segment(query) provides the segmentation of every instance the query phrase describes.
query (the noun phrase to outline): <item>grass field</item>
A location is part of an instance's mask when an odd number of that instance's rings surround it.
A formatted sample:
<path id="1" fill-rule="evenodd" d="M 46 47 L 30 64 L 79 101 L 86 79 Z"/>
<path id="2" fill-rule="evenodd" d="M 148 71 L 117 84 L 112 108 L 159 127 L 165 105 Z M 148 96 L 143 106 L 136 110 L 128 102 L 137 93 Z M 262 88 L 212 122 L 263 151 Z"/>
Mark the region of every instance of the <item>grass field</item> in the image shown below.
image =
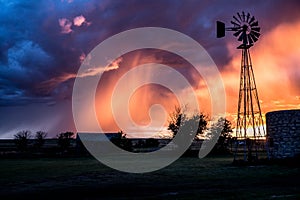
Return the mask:
<path id="1" fill-rule="evenodd" d="M 80 199 L 300 199 L 300 181 L 299 168 L 295 167 L 280 165 L 266 165 L 237 167 L 232 165 L 232 157 L 210 157 L 202 159 L 187 157 L 179 159 L 171 165 L 161 170 L 154 172 L 142 174 L 130 174 L 121 172 L 108 168 L 92 158 L 54 158 L 32 159 L 0 159 L 0 199 L 16 199 L 28 197 L 36 199 L 53 199 L 57 198 Z"/>

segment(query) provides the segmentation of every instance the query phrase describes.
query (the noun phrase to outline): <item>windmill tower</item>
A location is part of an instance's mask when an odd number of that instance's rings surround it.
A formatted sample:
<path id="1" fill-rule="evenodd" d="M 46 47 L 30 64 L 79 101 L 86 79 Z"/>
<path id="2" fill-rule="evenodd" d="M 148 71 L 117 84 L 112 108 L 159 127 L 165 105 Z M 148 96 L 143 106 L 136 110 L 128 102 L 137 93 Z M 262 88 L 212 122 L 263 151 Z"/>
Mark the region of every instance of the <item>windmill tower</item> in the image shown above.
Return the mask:
<path id="1" fill-rule="evenodd" d="M 225 24 L 223 22 L 217 21 L 217 37 L 220 38 L 225 36 L 225 31 L 230 31 L 234 32 L 233 34 L 242 44 L 237 47 L 237 49 L 241 49 L 242 53 L 240 80 L 239 93 L 236 132 L 236 138 L 235 145 L 234 160 L 242 160 L 251 162 L 257 160 L 262 153 L 264 153 L 265 131 L 264 126 L 256 84 L 249 50 L 258 39 L 260 35 L 260 28 L 256 19 L 248 13 L 246 15 L 243 11 L 241 14 L 237 12 L 237 16 L 233 16 L 233 20 L 231 21 L 232 27 L 225 28 Z"/>

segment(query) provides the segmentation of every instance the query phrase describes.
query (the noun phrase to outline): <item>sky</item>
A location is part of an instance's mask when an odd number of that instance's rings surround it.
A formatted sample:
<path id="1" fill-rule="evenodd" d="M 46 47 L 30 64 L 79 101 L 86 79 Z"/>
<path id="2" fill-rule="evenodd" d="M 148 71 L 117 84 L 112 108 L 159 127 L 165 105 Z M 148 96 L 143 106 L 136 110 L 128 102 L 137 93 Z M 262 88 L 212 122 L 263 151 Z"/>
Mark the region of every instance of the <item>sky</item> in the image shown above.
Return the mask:
<path id="1" fill-rule="evenodd" d="M 261 37 L 250 50 L 261 106 L 263 113 L 276 110 L 289 109 L 300 109 L 300 2 L 296 0 L 285 1 L 281 0 L 251 1 L 189 1 L 164 0 L 158 1 L 129 1 L 108 0 L 82 1 L 78 0 L 16 1 L 0 0 L 0 138 L 12 138 L 19 130 L 44 131 L 48 132 L 48 137 L 53 137 L 60 132 L 69 131 L 76 131 L 72 114 L 72 94 L 74 81 L 78 70 L 81 64 L 98 44 L 110 37 L 123 31 L 141 27 L 160 27 L 175 30 L 187 35 L 202 45 L 210 55 L 221 73 L 226 93 L 226 112 L 229 118 L 233 120 L 237 109 L 241 51 L 235 48 L 240 44 L 231 33 L 220 39 L 216 38 L 215 24 L 218 19 L 229 25 L 233 15 L 242 11 L 248 12 L 255 16 L 261 28 Z M 120 129 L 115 123 L 109 106 L 111 101 L 112 90 L 117 81 L 129 70 L 141 64 L 150 63 L 161 63 L 172 67 L 177 70 L 190 80 L 200 101 L 204 102 L 203 112 L 209 113 L 209 95 L 201 77 L 194 75 L 192 67 L 183 59 L 171 53 L 155 49 L 133 51 L 112 61 L 111 68 L 105 72 L 99 83 L 95 98 L 96 102 L 95 110 L 104 132 L 115 132 Z M 130 117 L 138 124 L 145 125 L 149 123 L 149 108 L 156 104 L 160 104 L 165 108 L 158 120 L 167 120 L 167 116 L 178 102 L 175 97 L 169 89 L 156 85 L 145 85 L 137 90 L 132 96 L 129 102 Z M 142 74 L 132 79 L 133 82 L 144 78 Z M 161 112 L 161 108 L 157 108 L 154 112 Z"/>

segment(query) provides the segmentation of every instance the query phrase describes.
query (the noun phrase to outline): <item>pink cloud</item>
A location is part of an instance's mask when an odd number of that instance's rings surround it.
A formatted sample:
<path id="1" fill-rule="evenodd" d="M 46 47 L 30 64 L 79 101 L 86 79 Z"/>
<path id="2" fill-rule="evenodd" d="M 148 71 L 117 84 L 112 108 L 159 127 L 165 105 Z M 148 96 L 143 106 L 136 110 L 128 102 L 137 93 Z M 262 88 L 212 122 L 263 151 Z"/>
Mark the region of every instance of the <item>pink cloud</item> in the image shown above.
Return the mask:
<path id="1" fill-rule="evenodd" d="M 86 20 L 84 16 L 82 15 L 75 17 L 73 20 L 74 25 L 77 26 L 81 26 L 84 22 L 85 24 Z"/>
<path id="2" fill-rule="evenodd" d="M 59 18 L 59 24 L 61 28 L 61 33 L 67 34 L 72 32 L 71 25 L 72 27 L 72 22 L 69 20 L 65 18 L 61 18 L 60 20 Z"/>

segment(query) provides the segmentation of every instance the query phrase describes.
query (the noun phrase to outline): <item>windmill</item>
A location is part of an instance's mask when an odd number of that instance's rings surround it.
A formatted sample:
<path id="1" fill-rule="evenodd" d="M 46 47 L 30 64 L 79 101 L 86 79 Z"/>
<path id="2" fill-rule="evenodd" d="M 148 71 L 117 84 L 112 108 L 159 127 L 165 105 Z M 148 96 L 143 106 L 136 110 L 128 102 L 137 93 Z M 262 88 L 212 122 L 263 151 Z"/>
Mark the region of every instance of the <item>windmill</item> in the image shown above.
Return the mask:
<path id="1" fill-rule="evenodd" d="M 239 160 L 249 161 L 249 162 L 257 160 L 260 154 L 264 152 L 265 131 L 258 95 L 249 49 L 253 46 L 260 36 L 260 28 L 256 19 L 248 13 L 243 12 L 233 16 L 233 20 L 231 21 L 232 27 L 225 27 L 224 22 L 217 21 L 217 38 L 225 37 L 225 31 L 232 31 L 234 36 L 237 37 L 238 41 L 243 43 L 236 48 L 242 50 L 240 81 L 237 118 L 236 131 L 236 136 L 234 157 L 234 161 Z"/>

